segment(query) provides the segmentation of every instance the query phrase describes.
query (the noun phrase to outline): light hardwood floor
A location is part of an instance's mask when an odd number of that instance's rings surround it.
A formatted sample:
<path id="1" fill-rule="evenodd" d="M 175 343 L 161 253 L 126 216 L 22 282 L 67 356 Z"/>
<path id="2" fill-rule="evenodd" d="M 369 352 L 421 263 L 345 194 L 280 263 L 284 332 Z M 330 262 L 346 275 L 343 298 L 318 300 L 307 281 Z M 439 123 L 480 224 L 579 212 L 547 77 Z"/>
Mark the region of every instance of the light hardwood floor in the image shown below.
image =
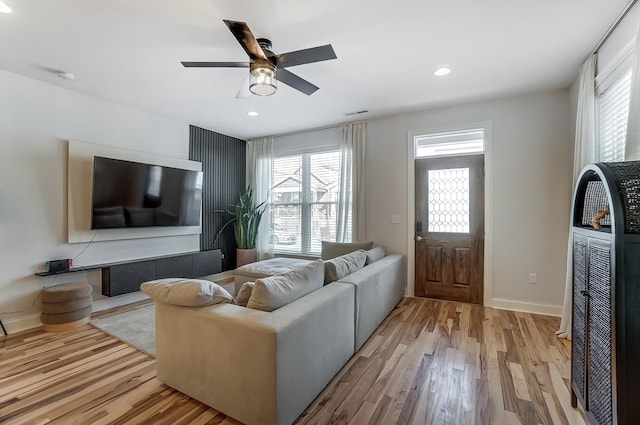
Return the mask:
<path id="1" fill-rule="evenodd" d="M 553 336 L 559 324 L 558 318 L 497 310 L 465 304 L 418 298 L 405 298 L 358 353 L 351 359 L 298 420 L 299 425 L 328 424 L 584 424 L 581 415 L 570 407 L 568 386 L 570 371 L 570 344 Z M 55 334 L 34 330 L 0 339 L 0 424 L 238 424 L 238 422 L 160 383 L 155 376 L 155 359 L 89 325 L 77 329 Z M 122 309 L 101 314 L 114 314 Z"/>

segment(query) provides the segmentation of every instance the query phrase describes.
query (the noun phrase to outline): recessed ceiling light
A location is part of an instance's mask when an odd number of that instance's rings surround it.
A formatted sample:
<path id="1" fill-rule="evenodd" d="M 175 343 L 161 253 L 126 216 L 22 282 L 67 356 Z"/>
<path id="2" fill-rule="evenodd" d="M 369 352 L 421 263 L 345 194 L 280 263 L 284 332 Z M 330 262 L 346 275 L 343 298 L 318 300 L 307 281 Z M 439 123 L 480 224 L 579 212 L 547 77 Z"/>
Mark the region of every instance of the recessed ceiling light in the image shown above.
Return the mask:
<path id="1" fill-rule="evenodd" d="M 12 13 L 12 12 L 11 8 L 5 3 L 6 2 L 0 1 L 0 13 L 4 13 L 7 14 Z"/>
<path id="2" fill-rule="evenodd" d="M 447 67 L 442 67 L 435 70 L 434 73 L 435 76 L 443 76 L 448 75 L 451 71 L 451 69 Z"/>
<path id="3" fill-rule="evenodd" d="M 259 113 L 255 111 L 250 111 L 246 113 L 248 114 L 246 115 L 253 117 L 255 117 L 259 115 Z"/>

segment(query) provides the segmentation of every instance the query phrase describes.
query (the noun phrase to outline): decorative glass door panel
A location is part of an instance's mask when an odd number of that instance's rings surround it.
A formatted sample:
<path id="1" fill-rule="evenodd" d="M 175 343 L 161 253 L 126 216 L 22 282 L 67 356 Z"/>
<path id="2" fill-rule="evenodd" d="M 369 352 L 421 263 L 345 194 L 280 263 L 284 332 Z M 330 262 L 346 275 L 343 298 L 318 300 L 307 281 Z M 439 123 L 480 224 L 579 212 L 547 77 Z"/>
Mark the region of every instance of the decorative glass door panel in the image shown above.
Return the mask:
<path id="1" fill-rule="evenodd" d="M 458 168 L 456 169 L 428 170 L 428 232 L 456 233 L 469 233 L 469 168 Z"/>

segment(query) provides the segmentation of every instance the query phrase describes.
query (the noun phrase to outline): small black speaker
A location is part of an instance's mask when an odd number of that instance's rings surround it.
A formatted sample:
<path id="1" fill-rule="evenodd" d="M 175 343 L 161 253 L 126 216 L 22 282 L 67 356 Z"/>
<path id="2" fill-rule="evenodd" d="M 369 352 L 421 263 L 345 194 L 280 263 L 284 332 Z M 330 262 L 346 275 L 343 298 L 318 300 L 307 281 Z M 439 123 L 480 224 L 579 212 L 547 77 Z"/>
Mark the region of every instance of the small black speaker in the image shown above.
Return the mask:
<path id="1" fill-rule="evenodd" d="M 70 267 L 72 267 L 72 259 L 65 259 L 61 260 L 49 260 L 45 262 L 45 267 L 48 272 L 55 273 L 69 270 Z"/>

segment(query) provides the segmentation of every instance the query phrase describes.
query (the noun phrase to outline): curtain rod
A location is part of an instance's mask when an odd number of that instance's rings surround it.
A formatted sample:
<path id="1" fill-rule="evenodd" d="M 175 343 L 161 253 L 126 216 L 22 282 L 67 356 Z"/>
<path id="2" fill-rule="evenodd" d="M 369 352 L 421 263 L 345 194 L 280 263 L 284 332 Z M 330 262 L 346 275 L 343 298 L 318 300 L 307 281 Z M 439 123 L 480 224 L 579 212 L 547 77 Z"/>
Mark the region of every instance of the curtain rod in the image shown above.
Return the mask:
<path id="1" fill-rule="evenodd" d="M 287 136 L 312 132 L 317 131 L 325 130 L 340 127 L 347 124 L 354 124 L 358 123 L 367 122 L 364 120 L 360 120 L 362 121 L 348 122 L 339 124 L 331 125 L 309 129 L 297 131 L 288 132 L 269 136 L 263 136 L 266 137 L 272 137 L 274 138 Z M 263 137 L 258 137 L 261 138 Z M 255 139 L 257 138 L 252 138 Z"/>
<path id="2" fill-rule="evenodd" d="M 625 17 L 631 9 L 637 2 L 637 0 L 631 0 L 630 2 L 606 32 L 600 40 L 592 51 L 590 55 L 597 53 L 602 46 L 608 39 Z"/>

